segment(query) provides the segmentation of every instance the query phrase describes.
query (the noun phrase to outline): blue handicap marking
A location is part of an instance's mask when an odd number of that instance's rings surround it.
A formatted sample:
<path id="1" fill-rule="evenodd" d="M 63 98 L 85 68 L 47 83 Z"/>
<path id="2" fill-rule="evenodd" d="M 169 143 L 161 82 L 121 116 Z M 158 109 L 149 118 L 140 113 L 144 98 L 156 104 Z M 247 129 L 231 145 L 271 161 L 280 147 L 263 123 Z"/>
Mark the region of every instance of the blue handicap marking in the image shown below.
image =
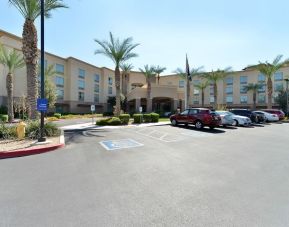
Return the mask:
<path id="1" fill-rule="evenodd" d="M 107 150 L 114 150 L 118 149 L 129 148 L 143 146 L 143 144 L 137 142 L 137 141 L 130 139 L 122 139 L 120 140 L 113 140 L 101 141 L 100 144 Z"/>

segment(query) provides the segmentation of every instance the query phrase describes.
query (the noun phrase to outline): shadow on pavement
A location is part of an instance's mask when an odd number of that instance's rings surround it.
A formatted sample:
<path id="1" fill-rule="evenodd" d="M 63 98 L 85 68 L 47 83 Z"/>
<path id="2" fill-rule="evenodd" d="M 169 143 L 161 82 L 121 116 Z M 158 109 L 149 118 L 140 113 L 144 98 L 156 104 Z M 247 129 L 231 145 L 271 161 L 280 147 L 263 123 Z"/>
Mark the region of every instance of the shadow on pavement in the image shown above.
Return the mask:
<path id="1" fill-rule="evenodd" d="M 219 129 L 218 128 L 212 129 L 205 127 L 203 129 L 199 129 L 201 130 L 195 128 L 195 126 L 190 126 L 192 125 L 187 126 L 183 125 L 181 125 L 177 126 L 177 127 L 186 129 L 199 132 L 204 132 L 208 133 L 215 134 L 225 133 L 226 131 Z M 173 125 L 172 127 L 174 127 Z"/>
<path id="2" fill-rule="evenodd" d="M 68 145 L 72 143 L 78 143 L 80 139 L 81 139 L 89 137 L 104 137 L 106 136 L 101 133 L 109 133 L 109 131 L 104 129 L 78 129 L 74 130 L 65 130 L 64 133 L 65 139 L 65 143 Z"/>

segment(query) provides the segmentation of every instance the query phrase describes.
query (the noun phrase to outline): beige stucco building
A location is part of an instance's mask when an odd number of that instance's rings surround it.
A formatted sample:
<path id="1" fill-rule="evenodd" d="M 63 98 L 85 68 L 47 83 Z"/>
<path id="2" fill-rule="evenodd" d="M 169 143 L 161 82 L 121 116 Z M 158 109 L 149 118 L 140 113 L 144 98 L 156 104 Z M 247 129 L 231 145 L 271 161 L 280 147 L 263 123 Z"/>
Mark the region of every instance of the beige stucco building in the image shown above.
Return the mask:
<path id="1" fill-rule="evenodd" d="M 114 71 L 105 67 L 98 67 L 82 61 L 73 57 L 63 58 L 50 53 L 46 52 L 45 57 L 45 65 L 54 65 L 56 73 L 52 79 L 56 86 L 57 100 L 54 111 L 59 112 L 86 113 L 90 112 L 90 105 L 96 105 L 96 112 L 112 111 L 112 108 L 106 103 L 109 97 L 115 96 L 115 84 Z M 241 107 L 250 108 L 253 103 L 253 96 L 251 92 L 246 92 L 243 88 L 250 83 L 258 83 L 265 82 L 266 77 L 255 70 L 246 69 L 246 70 L 233 72 L 226 78 L 222 81 L 218 82 L 218 92 L 217 103 L 229 107 Z M 186 81 L 175 74 L 169 75 L 161 76 L 158 83 L 156 79 L 152 80 L 151 101 L 152 106 L 147 110 L 167 112 L 179 108 L 184 109 L 185 85 Z M 143 74 L 139 72 L 132 71 L 130 74 L 126 83 L 123 75 L 122 88 L 127 97 L 129 112 L 138 112 L 140 105 L 146 112 L 146 93 L 147 89 L 146 80 Z M 15 72 L 14 79 L 14 93 L 15 99 L 26 95 L 26 70 L 23 68 Z M 18 50 L 21 54 L 21 38 L 7 32 L 0 30 L 0 43 L 8 48 Z M 276 96 L 279 89 L 285 88 L 284 78 L 289 74 L 289 67 L 285 67 L 273 76 L 273 80 L 274 96 Z M 193 86 L 201 82 L 202 78 L 194 77 L 191 84 L 191 90 L 189 106 L 197 107 L 201 105 L 201 92 Z M 7 95 L 5 78 L 8 71 L 0 64 L 0 105 L 5 105 Z M 266 106 L 267 99 L 266 94 L 266 85 L 257 93 L 257 107 L 262 108 Z M 213 94 L 213 87 L 209 85 L 205 90 L 205 107 L 211 107 L 214 101 Z M 276 105 L 273 99 L 273 105 Z"/>

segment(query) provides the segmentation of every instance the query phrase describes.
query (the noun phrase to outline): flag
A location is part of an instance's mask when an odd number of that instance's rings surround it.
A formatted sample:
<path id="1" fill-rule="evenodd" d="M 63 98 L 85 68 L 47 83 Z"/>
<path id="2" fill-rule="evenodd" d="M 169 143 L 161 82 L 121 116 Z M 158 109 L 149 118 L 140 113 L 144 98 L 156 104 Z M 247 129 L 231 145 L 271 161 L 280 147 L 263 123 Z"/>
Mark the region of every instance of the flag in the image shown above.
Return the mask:
<path id="1" fill-rule="evenodd" d="M 187 55 L 186 56 L 186 71 L 187 77 L 189 81 L 192 81 L 192 78 L 191 78 L 189 65 Z"/>

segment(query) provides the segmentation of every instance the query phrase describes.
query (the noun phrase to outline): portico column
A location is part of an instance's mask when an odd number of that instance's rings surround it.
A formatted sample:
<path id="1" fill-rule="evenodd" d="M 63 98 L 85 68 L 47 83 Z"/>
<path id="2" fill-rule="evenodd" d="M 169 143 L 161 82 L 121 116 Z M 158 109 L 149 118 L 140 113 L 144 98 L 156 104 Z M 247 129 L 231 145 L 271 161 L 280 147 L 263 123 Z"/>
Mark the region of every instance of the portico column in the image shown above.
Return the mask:
<path id="1" fill-rule="evenodd" d="M 148 113 L 152 111 L 152 99 L 148 99 L 147 102 L 147 108 L 146 112 L 148 112 Z"/>
<path id="2" fill-rule="evenodd" d="M 135 101 L 135 110 L 138 114 L 139 111 L 139 107 L 141 106 L 141 98 L 136 98 Z"/>
<path id="3" fill-rule="evenodd" d="M 172 99 L 171 102 L 171 111 L 176 111 L 179 106 L 178 107 L 179 101 L 176 99 Z"/>

